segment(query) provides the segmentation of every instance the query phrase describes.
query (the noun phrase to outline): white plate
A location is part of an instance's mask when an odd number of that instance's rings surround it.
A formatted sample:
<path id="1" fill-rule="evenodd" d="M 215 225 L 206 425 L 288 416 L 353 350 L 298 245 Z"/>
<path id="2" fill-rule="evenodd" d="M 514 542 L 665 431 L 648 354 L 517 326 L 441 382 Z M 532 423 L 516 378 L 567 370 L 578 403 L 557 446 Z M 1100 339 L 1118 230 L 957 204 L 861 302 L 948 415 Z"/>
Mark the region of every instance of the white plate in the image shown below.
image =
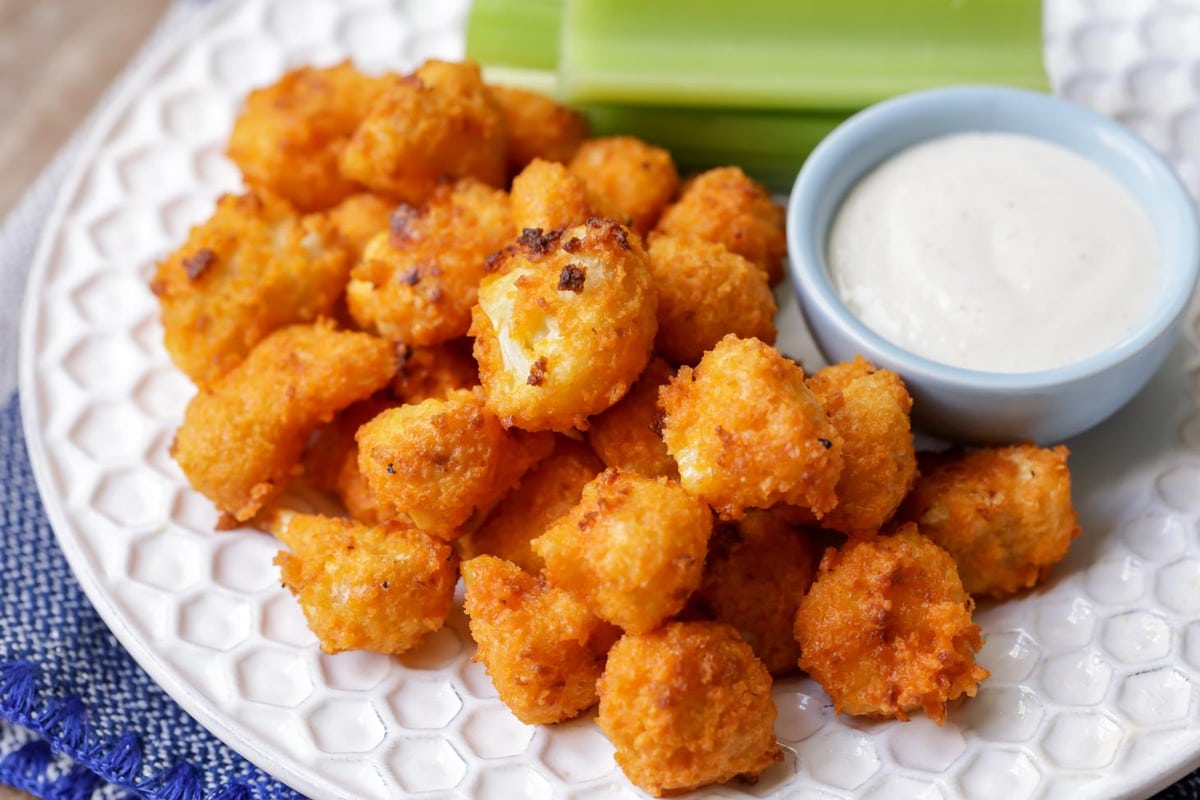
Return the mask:
<path id="1" fill-rule="evenodd" d="M 156 258 L 181 242 L 189 225 L 206 217 L 220 191 L 237 188 L 238 175 L 220 154 L 240 99 L 248 89 L 304 62 L 329 63 L 351 54 L 367 69 L 408 68 L 427 55 L 460 56 L 465 2 L 395 3 L 378 0 L 249 0 L 216 5 L 194 36 L 179 41 L 138 77 L 100 125 L 63 192 L 30 276 L 22 339 L 21 386 L 25 426 L 35 470 L 54 530 L 82 586 L 117 637 L 164 688 L 207 727 L 251 760 L 308 795 L 323 798 L 380 798 L 421 791 L 453 796 L 612 797 L 637 795 L 614 766 L 609 745 L 589 719 L 552 728 L 523 726 L 503 707 L 473 653 L 461 611 L 428 643 L 402 659 L 363 654 L 322 655 L 291 598 L 278 584 L 272 539 L 250 532 L 216 533 L 211 506 L 188 488 L 166 450 L 192 388 L 167 360 L 148 282 Z M 1200 417 L 1196 413 L 1196 349 L 1189 338 L 1145 393 L 1110 423 L 1070 444 L 1084 534 L 1047 586 L 1022 599 L 978 613 L 989 639 L 979 658 L 993 673 L 977 698 L 954 709 L 941 729 L 922 717 L 906 724 L 836 719 L 819 687 L 801 678 L 777 684 L 778 735 L 788 757 L 753 786 L 733 782 L 717 795 L 906 798 L 1128 797 L 1147 794 L 1200 763 L 1200 540 Z M 1186 9 L 1140 3 L 1136 21 L 1099 20 L 1077 0 L 1063 0 L 1048 11 L 1056 86 L 1101 105 L 1123 91 L 1169 97 L 1178 60 L 1137 77 L 1151 51 L 1117 48 L 1132 24 L 1165 47 L 1180 46 L 1171 13 L 1197 22 Z M 787 304 L 783 341 L 793 352 L 808 346 L 793 303 Z M 1096 72 L 1095 40 L 1126 60 L 1112 70 Z M 1170 109 L 1181 137 L 1188 132 L 1189 108 Z"/>

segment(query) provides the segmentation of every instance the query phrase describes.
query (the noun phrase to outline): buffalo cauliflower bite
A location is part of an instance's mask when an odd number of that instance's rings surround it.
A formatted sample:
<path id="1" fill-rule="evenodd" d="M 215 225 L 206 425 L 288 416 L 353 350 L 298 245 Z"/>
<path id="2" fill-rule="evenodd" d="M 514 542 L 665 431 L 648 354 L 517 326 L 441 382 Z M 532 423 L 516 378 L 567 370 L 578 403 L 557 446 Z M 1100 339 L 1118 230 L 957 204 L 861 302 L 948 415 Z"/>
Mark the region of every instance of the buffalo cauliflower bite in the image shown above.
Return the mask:
<path id="1" fill-rule="evenodd" d="M 551 451 L 553 437 L 505 430 L 497 418 L 486 410 L 480 391 L 463 389 L 451 392 L 443 399 L 431 399 L 385 411 L 358 429 L 359 467 L 376 498 L 395 514 L 406 514 L 420 529 L 450 541 L 465 532 L 462 527 L 478 513 L 484 513 L 520 480 L 521 474 Z"/>
<path id="2" fill-rule="evenodd" d="M 535 159 L 513 180 L 510 192 L 514 227 L 517 233 L 534 228 L 549 231 L 581 224 L 593 217 L 608 217 L 624 222 L 624 215 L 606 198 L 589 191 L 581 179 L 561 164 Z"/>
<path id="3" fill-rule="evenodd" d="M 506 184 L 506 137 L 502 115 L 484 86 L 478 66 L 472 62 L 454 63 L 429 60 L 411 75 L 391 79 L 341 153 L 339 162 L 342 175 L 401 202 L 417 206 L 429 198 L 440 183 L 470 177 L 495 187 Z"/>
<path id="4" fill-rule="evenodd" d="M 1065 557 L 1071 541 L 1081 533 L 1070 495 L 1067 447 L 1039 448 L 1032 443 L 938 456 L 921 456 L 922 474 L 901 509 L 900 517 L 917 523 L 923 533 L 949 552 L 956 562 L 966 590 L 974 596 L 989 596 L 1001 599 L 1031 587 L 1045 579 L 1053 565 Z"/>
<path id="5" fill-rule="evenodd" d="M 373 526 L 345 519 L 272 510 L 266 514 L 265 527 L 291 549 L 276 556 L 283 584 L 296 596 L 311 629 L 327 654 L 350 650 L 364 650 L 398 655 L 418 645 L 425 636 L 441 628 L 452 608 L 459 562 L 451 547 L 404 523 L 392 521 Z"/>
<path id="6" fill-rule="evenodd" d="M 765 270 L 772 285 L 781 280 L 783 272 L 782 261 L 786 253 L 786 243 L 783 211 L 774 202 L 765 188 L 750 178 L 739 167 L 723 167 L 708 171 L 690 180 L 683 188 L 677 202 L 664 211 L 655 230 L 666 235 L 696 238 L 723 244 L 731 251 L 739 254 Z"/>
<path id="7" fill-rule="evenodd" d="M 326 212 L 328 218 L 341 236 L 344 243 L 356 261 L 360 259 L 369 242 L 377 235 L 389 230 L 391 215 L 397 204 L 379 196 L 368 192 L 361 192 L 350 196 Z"/>
<path id="8" fill-rule="evenodd" d="M 310 322 L 330 312 L 344 289 L 350 267 L 350 255 L 332 224 L 321 213 L 299 217 L 287 202 L 262 192 L 222 196 L 211 219 L 191 230 L 187 242 L 159 264 L 150 287 L 159 300 L 166 347 L 177 367 L 199 386 L 211 383 L 244 359 L 251 349 L 272 331 L 294 323 Z"/>
<path id="9" fill-rule="evenodd" d="M 650 230 L 678 191 L 679 183 L 677 169 L 669 152 L 628 135 L 590 139 L 583 142 L 568 165 L 571 172 L 579 176 L 590 191 L 597 195 L 607 198 L 631 220 L 631 227 L 643 236 Z"/>
<path id="10" fill-rule="evenodd" d="M 769 511 L 751 511 L 738 523 L 723 523 L 715 526 L 710 542 L 702 581 L 691 601 L 692 608 L 705 618 L 727 623 L 734 626 L 774 676 L 795 670 L 800 653 L 793 630 L 796 611 L 816 572 L 817 550 L 814 538 L 806 530 L 790 526 Z"/>
<path id="11" fill-rule="evenodd" d="M 392 392 L 406 403 L 418 403 L 429 398 L 443 398 L 454 390 L 473 388 L 479 384 L 477 366 L 470 353 L 470 343 L 465 339 L 428 347 L 414 347 L 400 346 L 400 364 L 392 386 Z"/>
<path id="12" fill-rule="evenodd" d="M 196 394 L 189 403 L 170 451 L 195 489 L 210 499 L 223 514 L 223 526 L 248 520 L 283 490 L 288 479 L 299 470 L 299 463 L 309 436 L 321 425 L 330 421 L 336 412 L 388 385 L 396 369 L 396 356 L 392 344 L 364 333 L 336 331 L 326 324 L 291 326 L 277 331 L 258 344 L 242 364 Z"/>
<path id="13" fill-rule="evenodd" d="M 571 719 L 597 702 L 596 683 L 602 672 L 608 650 L 621 632 L 597 618 L 567 592 L 548 585 L 544 578 L 531 576 L 515 565 L 496 557 L 484 555 L 462 563 L 462 570 L 466 589 L 464 609 L 478 650 L 474 659 L 484 665 L 501 699 L 519 720 L 527 724 L 554 723 Z"/>
<path id="14" fill-rule="evenodd" d="M 700 583 L 712 520 L 710 509 L 667 478 L 654 479 L 610 468 L 585 485 L 579 503 L 547 528 L 532 544 L 533 551 L 545 561 L 545 572 L 552 584 L 571 592 L 599 617 L 632 632 L 647 632 L 683 609 L 690 594 Z"/>
<path id="15" fill-rule="evenodd" d="M 363 75 L 349 62 L 326 68 L 303 67 L 290 71 L 270 86 L 251 92 L 232 130 L 227 151 L 230 158 L 241 170 L 248 185 L 266 188 L 304 211 L 318 211 L 335 205 L 357 190 L 357 184 L 341 175 L 338 163 L 341 152 L 387 83 L 387 79 Z"/>
<path id="16" fill-rule="evenodd" d="M 504 120 L 507 136 L 507 158 L 510 174 L 515 175 L 535 159 L 564 163 L 573 156 L 589 132 L 589 126 L 582 115 L 540 94 L 520 89 L 492 85 L 488 89 Z"/>
<path id="17" fill-rule="evenodd" d="M 615 759 L 632 783 L 655 796 L 678 793 L 729 780 L 738 776 L 753 777 L 783 758 L 772 729 L 778 713 L 771 696 L 771 675 L 731 625 L 713 622 L 675 622 L 641 635 L 627 634 L 612 647 L 598 687 L 600 704 L 597 722 L 615 747 Z"/>
<path id="18" fill-rule="evenodd" d="M 743 338 L 756 338 L 768 344 L 774 344 L 776 335 L 774 320 L 776 303 L 764 272 L 741 256 L 728 250 L 724 245 L 701 240 L 657 235 L 650 238 L 647 251 L 658 297 L 658 333 L 655 343 L 655 350 L 676 363 L 693 365 L 724 336 L 731 333 Z"/>
<path id="19" fill-rule="evenodd" d="M 741 519 L 746 508 L 768 508 L 780 502 L 804 507 L 818 519 L 836 505 L 835 487 L 842 470 L 842 438 L 825 414 L 824 408 L 805 384 L 803 370 L 772 347 L 755 339 L 741 339 L 729 334 L 707 353 L 695 368 L 683 366 L 676 377 L 660 390 L 660 403 L 664 410 L 663 439 L 678 465 L 682 487 L 711 505 L 724 519 Z"/>
<path id="20" fill-rule="evenodd" d="M 655 357 L 650 362 L 629 392 L 613 407 L 591 419 L 586 436 L 589 444 L 606 466 L 639 473 L 649 477 L 663 476 L 678 480 L 679 476 L 677 465 L 668 452 L 661 435 L 662 414 L 658 406 L 658 391 L 675 373 L 663 359 Z"/>
<path id="21" fill-rule="evenodd" d="M 853 361 L 823 368 L 809 378 L 808 385 L 824 406 L 831 422 L 843 438 L 843 470 L 836 487 L 837 506 L 821 519 L 820 525 L 851 535 L 874 534 L 890 519 L 912 487 L 917 475 L 917 463 L 910 421 L 912 400 L 899 376 L 893 372 L 876 368 L 860 356 Z"/>
<path id="22" fill-rule="evenodd" d="M 921 709 L 940 726 L 946 718 L 946 703 L 961 696 L 975 696 L 979 683 L 990 674 L 973 660 L 983 641 L 979 627 L 971 621 L 974 603 L 963 587 L 951 556 L 917 531 L 916 525 L 907 524 L 891 535 L 851 540 L 840 550 L 827 549 L 815 581 L 801 603 L 795 619 L 795 634 L 801 653 L 798 665 L 820 683 L 832 699 L 838 713 L 907 719 L 910 713 Z"/>
<path id="23" fill-rule="evenodd" d="M 345 295 L 350 313 L 361 327 L 393 340 L 411 345 L 428 346 L 459 338 L 467 334 L 486 258 L 510 241 L 512 225 L 507 194 L 470 179 L 439 188 L 420 210 L 403 204 L 392 214 L 390 230 L 373 238 L 352 271 Z"/>
<path id="24" fill-rule="evenodd" d="M 604 465 L 587 446 L 561 436 L 556 442 L 554 452 L 525 474 L 519 485 L 498 503 L 480 527 L 455 543 L 465 559 L 484 554 L 494 555 L 513 563 L 531 574 L 538 574 L 544 566 L 543 560 L 533 552 L 530 545 L 548 526 L 575 506 L 581 498 L 583 487 L 604 469 Z"/>
<path id="25" fill-rule="evenodd" d="M 563 431 L 587 427 L 587 418 L 612 406 L 625 394 L 648 362 L 656 329 L 656 300 L 645 253 L 638 238 L 610 219 L 592 219 L 583 225 L 546 234 L 532 229 L 488 264 L 489 273 L 481 283 L 470 332 L 489 409 L 507 424 L 526 429 Z"/>

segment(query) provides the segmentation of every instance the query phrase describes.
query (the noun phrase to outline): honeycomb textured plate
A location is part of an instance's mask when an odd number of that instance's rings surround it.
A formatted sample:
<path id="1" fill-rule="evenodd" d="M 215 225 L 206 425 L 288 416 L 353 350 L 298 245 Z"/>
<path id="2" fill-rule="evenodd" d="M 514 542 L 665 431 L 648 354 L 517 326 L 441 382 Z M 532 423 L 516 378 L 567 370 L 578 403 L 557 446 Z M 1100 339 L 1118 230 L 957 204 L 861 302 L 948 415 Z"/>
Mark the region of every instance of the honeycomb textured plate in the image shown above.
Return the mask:
<path id="1" fill-rule="evenodd" d="M 195 35 L 179 41 L 143 70 L 99 127 L 64 190 L 31 274 L 22 339 L 22 398 L 30 450 L 54 529 L 83 587 L 122 643 L 172 696 L 231 746 L 301 791 L 317 798 L 385 798 L 404 793 L 468 797 L 594 798 L 639 796 L 614 766 L 610 747 L 589 718 L 553 728 L 523 726 L 504 708 L 473 653 L 461 611 L 425 645 L 400 659 L 368 654 L 323 655 L 276 575 L 273 540 L 252 532 L 214 533 L 215 513 L 189 488 L 166 451 L 192 389 L 163 352 L 155 301 L 146 287 L 155 262 L 209 213 L 218 194 L 238 188 L 239 176 L 221 153 L 242 95 L 290 67 L 354 57 L 366 70 L 410 68 L 427 56 L 461 57 L 466 1 L 248 0 L 216 4 Z M 1114 419 L 1070 444 L 1084 534 L 1048 584 L 1029 596 L 978 612 L 988 640 L 979 658 L 993 674 L 976 699 L 955 707 L 941 729 L 922 717 L 906 724 L 837 718 L 818 686 L 801 678 L 777 684 L 778 734 L 787 758 L 753 785 L 733 783 L 706 793 L 713 796 L 1022 800 L 1026 798 L 1144 796 L 1200 763 L 1200 434 L 1195 315 L 1185 337 L 1152 385 Z M 1200 3 L 1159 0 L 1049 0 L 1046 10 L 1048 61 L 1058 93 L 1124 120 L 1169 156 L 1194 194 L 1200 189 Z M 815 359 L 789 291 L 784 290 L 781 344 L 793 354 Z"/>

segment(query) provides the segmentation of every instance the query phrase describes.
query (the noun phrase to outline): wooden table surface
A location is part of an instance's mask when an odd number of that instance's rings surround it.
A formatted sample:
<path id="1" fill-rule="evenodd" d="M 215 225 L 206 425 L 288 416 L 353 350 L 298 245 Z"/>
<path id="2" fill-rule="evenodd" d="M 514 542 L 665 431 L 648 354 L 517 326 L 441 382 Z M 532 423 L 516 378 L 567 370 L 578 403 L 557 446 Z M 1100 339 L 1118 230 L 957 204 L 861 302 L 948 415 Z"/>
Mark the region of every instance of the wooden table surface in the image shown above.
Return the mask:
<path id="1" fill-rule="evenodd" d="M 105 0 L 99 3 L 82 0 L 0 0 L 0 107 L 7 111 L 0 119 L 0 219 L 5 215 L 71 134 L 163 14 L 171 0 Z M 0 785 L 0 800 L 27 800 L 31 796 Z"/>

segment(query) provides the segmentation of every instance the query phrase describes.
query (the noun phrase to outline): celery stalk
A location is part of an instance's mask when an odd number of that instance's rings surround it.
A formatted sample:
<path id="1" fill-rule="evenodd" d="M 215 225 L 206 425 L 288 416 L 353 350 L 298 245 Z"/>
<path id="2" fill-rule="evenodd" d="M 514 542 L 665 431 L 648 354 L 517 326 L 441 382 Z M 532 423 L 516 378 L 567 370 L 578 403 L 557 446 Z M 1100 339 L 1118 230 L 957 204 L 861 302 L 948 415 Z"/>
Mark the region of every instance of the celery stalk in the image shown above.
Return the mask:
<path id="1" fill-rule="evenodd" d="M 560 31 L 563 7 L 562 0 L 475 0 L 471 9 L 466 32 L 466 51 L 469 57 L 486 66 L 494 66 L 531 75 L 535 81 L 544 82 L 548 76 L 535 76 L 538 71 L 552 73 L 558 68 Z"/>

